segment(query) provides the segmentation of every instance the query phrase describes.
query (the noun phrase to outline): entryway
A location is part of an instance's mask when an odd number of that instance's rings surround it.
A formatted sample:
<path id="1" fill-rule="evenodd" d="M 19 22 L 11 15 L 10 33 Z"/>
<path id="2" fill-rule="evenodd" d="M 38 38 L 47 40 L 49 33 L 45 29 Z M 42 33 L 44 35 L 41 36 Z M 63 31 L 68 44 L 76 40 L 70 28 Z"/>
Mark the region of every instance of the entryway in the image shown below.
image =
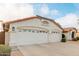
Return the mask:
<path id="1" fill-rule="evenodd" d="M 72 32 L 72 36 L 71 36 L 74 40 L 74 34 L 76 33 Z"/>

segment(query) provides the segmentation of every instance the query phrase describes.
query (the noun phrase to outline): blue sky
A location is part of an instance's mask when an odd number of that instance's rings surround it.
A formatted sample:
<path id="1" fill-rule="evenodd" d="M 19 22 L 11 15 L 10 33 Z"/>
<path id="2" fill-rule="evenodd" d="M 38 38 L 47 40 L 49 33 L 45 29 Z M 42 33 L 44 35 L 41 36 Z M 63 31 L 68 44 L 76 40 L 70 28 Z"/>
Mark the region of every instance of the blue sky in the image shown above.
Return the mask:
<path id="1" fill-rule="evenodd" d="M 42 16 L 53 19 L 54 20 L 59 23 L 62 27 L 74 27 L 78 29 L 79 29 L 78 18 L 79 20 L 79 4 L 77 3 L 45 3 L 47 4 L 43 3 L 38 4 L 40 3 L 35 3 L 37 4 L 32 4 L 34 12 L 35 15 L 39 15 Z"/>
<path id="2" fill-rule="evenodd" d="M 14 4 L 10 3 L 4 3 L 0 4 L 0 20 L 3 20 L 4 22 L 7 21 L 16 20 L 21 18 L 25 18 L 31 16 L 29 17 L 36 15 L 38 15 L 53 19 L 54 20 L 59 23 L 62 27 L 75 27 L 79 29 L 78 18 L 79 20 L 79 4 L 75 3 L 12 3 Z"/>
<path id="3" fill-rule="evenodd" d="M 43 15 L 39 13 L 41 12 L 40 11 L 41 7 L 46 7 L 43 5 L 47 5 L 46 6 L 49 10 L 49 12 L 47 16 L 50 17 L 55 18 L 53 19 L 57 19 L 57 18 L 65 16 L 66 14 L 73 13 L 79 15 L 78 12 L 79 14 L 79 7 L 78 9 L 79 5 L 78 4 L 70 3 L 48 3 L 50 4 L 46 3 L 48 4 L 33 4 L 34 10 L 35 10 L 34 13 L 38 15 Z M 59 15 L 53 15 L 53 16 L 49 13 L 51 13 L 51 10 L 57 10 L 59 13 Z M 44 14 L 43 16 L 45 16 Z"/>
<path id="4" fill-rule="evenodd" d="M 27 17 L 29 15 L 30 16 L 34 15 L 38 15 L 47 17 L 51 18 L 56 19 L 66 16 L 66 15 L 71 13 L 77 15 L 78 17 L 79 13 L 79 4 L 73 3 L 31 3 L 33 4 L 29 3 L 31 4 L 27 3 L 16 3 L 12 4 L 6 3 L 2 3 L 4 4 L 0 4 L 0 18 L 3 19 L 9 19 L 7 18 L 12 19 L 23 17 Z"/>

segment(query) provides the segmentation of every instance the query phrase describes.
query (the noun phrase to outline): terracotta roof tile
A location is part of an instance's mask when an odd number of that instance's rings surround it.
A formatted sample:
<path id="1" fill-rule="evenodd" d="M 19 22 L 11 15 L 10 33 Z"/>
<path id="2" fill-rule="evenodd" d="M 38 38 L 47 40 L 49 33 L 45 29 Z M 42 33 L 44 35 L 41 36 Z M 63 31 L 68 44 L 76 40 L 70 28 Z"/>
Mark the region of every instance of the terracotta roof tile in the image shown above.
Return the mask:
<path id="1" fill-rule="evenodd" d="M 36 18 L 41 18 L 51 21 L 55 24 L 61 29 L 63 30 L 63 28 L 57 23 L 52 19 L 51 19 L 44 17 L 36 15 L 36 16 L 29 17 L 27 18 L 19 19 L 12 21 L 2 23 L 5 24 L 9 24 L 19 22 L 29 20 Z"/>
<path id="2" fill-rule="evenodd" d="M 73 30 L 73 29 L 76 30 L 77 33 L 77 29 L 75 28 L 68 27 L 70 28 L 65 28 L 64 27 L 63 32 L 66 33 Z"/>

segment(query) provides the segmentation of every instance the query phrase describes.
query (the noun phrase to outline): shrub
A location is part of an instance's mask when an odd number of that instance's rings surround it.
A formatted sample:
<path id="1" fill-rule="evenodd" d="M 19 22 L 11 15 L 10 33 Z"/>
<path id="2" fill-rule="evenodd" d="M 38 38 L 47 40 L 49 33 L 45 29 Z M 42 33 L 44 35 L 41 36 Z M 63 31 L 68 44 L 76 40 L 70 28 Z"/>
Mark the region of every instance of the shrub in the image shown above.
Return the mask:
<path id="1" fill-rule="evenodd" d="M 78 41 L 78 39 L 76 38 L 71 39 L 74 41 Z"/>
<path id="2" fill-rule="evenodd" d="M 62 38 L 61 42 L 66 42 L 66 38 Z"/>
<path id="3" fill-rule="evenodd" d="M 77 40 L 79 40 L 79 37 L 76 37 Z"/>
<path id="4" fill-rule="evenodd" d="M 66 38 L 64 34 L 62 34 L 62 38 L 61 42 L 66 42 Z"/>
<path id="5" fill-rule="evenodd" d="M 0 56 L 10 56 L 11 50 L 12 49 L 8 46 L 4 45 L 0 45 Z"/>

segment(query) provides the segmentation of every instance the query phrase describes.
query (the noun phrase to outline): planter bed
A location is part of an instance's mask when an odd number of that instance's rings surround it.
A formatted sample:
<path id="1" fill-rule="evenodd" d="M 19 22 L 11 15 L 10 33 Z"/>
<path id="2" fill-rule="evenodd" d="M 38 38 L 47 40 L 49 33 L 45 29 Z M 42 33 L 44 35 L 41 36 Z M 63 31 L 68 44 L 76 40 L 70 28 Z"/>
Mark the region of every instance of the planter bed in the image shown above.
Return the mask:
<path id="1" fill-rule="evenodd" d="M 10 56 L 11 52 L 11 48 L 8 46 L 4 45 L 0 45 L 0 56 Z"/>

